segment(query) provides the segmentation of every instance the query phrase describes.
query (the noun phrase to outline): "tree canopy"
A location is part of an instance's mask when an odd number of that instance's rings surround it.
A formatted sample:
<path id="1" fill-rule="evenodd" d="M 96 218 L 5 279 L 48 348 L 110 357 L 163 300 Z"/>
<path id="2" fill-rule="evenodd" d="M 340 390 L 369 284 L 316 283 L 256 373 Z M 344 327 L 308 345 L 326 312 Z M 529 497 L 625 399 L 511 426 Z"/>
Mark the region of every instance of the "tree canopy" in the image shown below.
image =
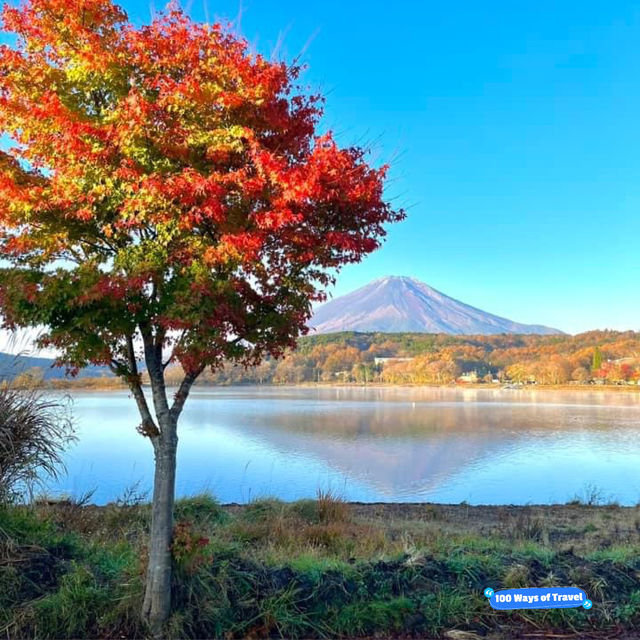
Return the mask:
<path id="1" fill-rule="evenodd" d="M 134 27 L 122 9 L 106 0 L 31 0 L 18 8 L 4 6 L 2 28 L 17 35 L 17 45 L 0 47 L 0 131 L 15 141 L 11 148 L 0 152 L 0 255 L 12 265 L 0 273 L 0 299 L 6 327 L 44 326 L 40 343 L 58 348 L 61 361 L 74 369 L 91 363 L 108 365 L 125 378 L 137 379 L 133 338 L 142 336 L 145 351 L 154 350 L 163 364 L 178 363 L 191 377 L 224 359 L 245 363 L 257 362 L 263 354 L 279 355 L 304 329 L 311 307 L 341 265 L 357 261 L 380 245 L 385 224 L 404 217 L 382 198 L 386 167 L 370 168 L 360 147 L 340 148 L 329 133 L 316 135 L 323 99 L 298 86 L 300 67 L 269 61 L 249 50 L 247 43 L 220 25 L 198 24 L 172 4 L 148 26 Z"/>

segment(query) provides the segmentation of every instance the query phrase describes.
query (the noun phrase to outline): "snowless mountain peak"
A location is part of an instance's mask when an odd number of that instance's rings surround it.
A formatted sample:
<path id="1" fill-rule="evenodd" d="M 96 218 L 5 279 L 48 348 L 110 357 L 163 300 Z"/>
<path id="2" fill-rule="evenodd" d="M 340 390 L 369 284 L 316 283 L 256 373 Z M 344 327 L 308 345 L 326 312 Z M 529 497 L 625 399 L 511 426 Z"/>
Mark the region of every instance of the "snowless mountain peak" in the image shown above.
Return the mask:
<path id="1" fill-rule="evenodd" d="M 317 333 L 330 333 L 342 331 L 381 332 L 410 332 L 464 334 L 496 334 L 505 333 L 528 334 L 558 334 L 563 332 L 546 326 L 522 324 L 478 309 L 452 298 L 414 278 L 403 276 L 384 276 L 348 294 L 336 298 L 319 307 L 311 320 L 310 325 Z"/>

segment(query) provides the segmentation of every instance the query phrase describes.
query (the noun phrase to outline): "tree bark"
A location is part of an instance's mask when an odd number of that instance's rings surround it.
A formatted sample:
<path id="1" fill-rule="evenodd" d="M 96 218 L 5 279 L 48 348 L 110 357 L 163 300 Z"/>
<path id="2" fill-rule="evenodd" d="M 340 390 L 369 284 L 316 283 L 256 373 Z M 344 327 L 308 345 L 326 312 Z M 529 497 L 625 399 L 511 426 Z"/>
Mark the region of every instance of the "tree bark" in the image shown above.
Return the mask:
<path id="1" fill-rule="evenodd" d="M 170 614 L 171 606 L 171 583 L 172 561 L 171 547 L 173 531 L 173 516 L 177 443 L 177 419 L 167 414 L 160 422 L 161 431 L 160 435 L 152 439 L 155 457 L 155 468 L 150 542 L 146 586 L 142 613 L 154 638 L 162 638 L 164 626 Z"/>

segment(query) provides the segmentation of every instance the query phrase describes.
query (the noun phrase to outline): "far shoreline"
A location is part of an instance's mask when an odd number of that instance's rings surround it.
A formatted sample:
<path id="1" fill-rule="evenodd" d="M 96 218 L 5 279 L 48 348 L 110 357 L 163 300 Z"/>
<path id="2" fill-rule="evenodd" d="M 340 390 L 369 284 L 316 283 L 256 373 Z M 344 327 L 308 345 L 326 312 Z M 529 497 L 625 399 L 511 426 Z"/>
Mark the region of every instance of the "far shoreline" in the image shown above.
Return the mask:
<path id="1" fill-rule="evenodd" d="M 500 391 L 520 393 L 599 393 L 607 393 L 640 395 L 640 385 L 569 384 L 555 385 L 503 383 L 454 383 L 446 384 L 408 383 L 397 384 L 377 382 L 368 384 L 356 383 L 321 383 L 304 382 L 295 384 L 196 384 L 191 390 L 196 391 L 206 389 L 275 389 L 279 388 L 328 389 L 423 389 L 494 391 Z M 41 391 L 81 391 L 114 392 L 128 391 L 128 386 L 113 379 L 88 378 L 76 380 L 55 380 L 53 384 L 41 385 L 35 388 Z M 167 389 L 176 389 L 178 386 L 168 385 Z M 146 383 L 142 388 L 149 388 Z"/>

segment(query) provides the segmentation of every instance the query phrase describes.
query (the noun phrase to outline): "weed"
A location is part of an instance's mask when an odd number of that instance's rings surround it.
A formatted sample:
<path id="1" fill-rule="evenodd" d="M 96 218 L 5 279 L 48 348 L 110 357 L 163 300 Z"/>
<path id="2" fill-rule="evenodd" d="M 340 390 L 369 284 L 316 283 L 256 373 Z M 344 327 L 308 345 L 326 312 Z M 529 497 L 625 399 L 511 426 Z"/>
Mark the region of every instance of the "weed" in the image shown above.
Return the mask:
<path id="1" fill-rule="evenodd" d="M 407 618 L 416 608 L 416 604 L 406 597 L 400 597 L 387 600 L 373 600 L 366 602 L 358 602 L 344 606 L 340 611 L 336 612 L 335 627 L 336 632 L 350 636 L 355 636 L 379 633 L 398 631 L 405 627 Z"/>
<path id="2" fill-rule="evenodd" d="M 543 520 L 538 517 L 532 517 L 526 510 L 518 513 L 517 517 L 510 520 L 506 527 L 507 536 L 517 540 L 531 540 L 542 541 L 544 537 L 545 526 Z"/>
<path id="3" fill-rule="evenodd" d="M 530 585 L 530 571 L 528 566 L 521 564 L 514 564 L 507 569 L 503 576 L 502 582 L 505 587 L 510 588 L 522 588 Z"/>
<path id="4" fill-rule="evenodd" d="M 206 493 L 186 498 L 182 498 L 175 501 L 175 516 L 176 520 L 188 520 L 202 525 L 207 524 L 216 525 L 227 521 L 228 517 L 218 501 L 212 496 Z"/>
<path id="5" fill-rule="evenodd" d="M 129 507 L 138 506 L 144 503 L 148 500 L 148 494 L 149 492 L 140 488 L 141 481 L 139 480 L 126 487 L 121 496 L 116 499 L 116 505 L 120 507 Z"/>
<path id="6" fill-rule="evenodd" d="M 316 503 L 319 522 L 325 524 L 346 523 L 350 518 L 350 507 L 342 498 L 330 490 L 326 491 L 318 490 Z"/>
<path id="7" fill-rule="evenodd" d="M 572 500 L 567 504 L 572 505 L 584 505 L 593 506 L 602 505 L 605 501 L 604 494 L 602 490 L 595 485 L 588 483 L 584 487 L 581 494 L 576 494 Z"/>

